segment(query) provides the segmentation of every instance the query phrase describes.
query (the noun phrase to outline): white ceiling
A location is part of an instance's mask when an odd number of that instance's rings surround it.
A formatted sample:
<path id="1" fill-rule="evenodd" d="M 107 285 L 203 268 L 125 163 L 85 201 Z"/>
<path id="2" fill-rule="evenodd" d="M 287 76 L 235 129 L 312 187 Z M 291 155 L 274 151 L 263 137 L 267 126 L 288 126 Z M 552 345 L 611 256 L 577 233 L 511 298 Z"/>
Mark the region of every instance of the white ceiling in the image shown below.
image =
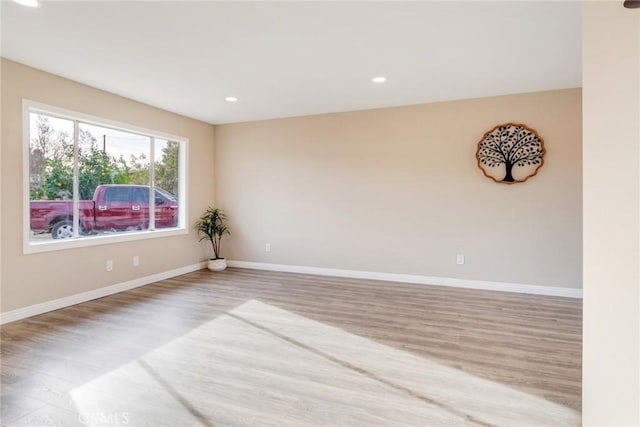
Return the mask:
<path id="1" fill-rule="evenodd" d="M 142 102 L 214 124 L 412 104 L 581 86 L 581 2 L 484 2 L 166 2 L 45 2 L 33 10 L 5 0 L 2 4 L 2 56 L 59 75 Z M 371 78 L 382 74 L 389 79 L 385 84 L 373 84 Z M 230 94 L 240 99 L 234 104 L 223 101 Z"/>

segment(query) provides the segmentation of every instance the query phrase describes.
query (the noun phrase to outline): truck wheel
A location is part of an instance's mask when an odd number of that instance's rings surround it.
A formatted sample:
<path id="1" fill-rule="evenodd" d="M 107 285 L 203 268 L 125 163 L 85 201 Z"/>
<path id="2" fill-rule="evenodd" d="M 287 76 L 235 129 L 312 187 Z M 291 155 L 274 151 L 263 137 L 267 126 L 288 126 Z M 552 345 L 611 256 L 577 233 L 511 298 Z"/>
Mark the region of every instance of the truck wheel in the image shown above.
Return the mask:
<path id="1" fill-rule="evenodd" d="M 62 220 L 53 225 L 51 232 L 53 239 L 62 239 L 69 238 L 73 237 L 73 224 L 71 220 Z"/>

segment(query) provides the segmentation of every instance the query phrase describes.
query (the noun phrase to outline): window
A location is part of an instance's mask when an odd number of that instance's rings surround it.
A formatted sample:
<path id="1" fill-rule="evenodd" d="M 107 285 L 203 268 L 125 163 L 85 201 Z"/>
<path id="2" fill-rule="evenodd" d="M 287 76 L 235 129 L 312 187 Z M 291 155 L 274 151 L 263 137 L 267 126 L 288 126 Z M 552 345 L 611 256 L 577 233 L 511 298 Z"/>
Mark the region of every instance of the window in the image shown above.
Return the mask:
<path id="1" fill-rule="evenodd" d="M 187 143 L 186 139 L 108 121 L 31 102 L 25 100 L 25 159 L 29 160 L 25 167 L 25 252 L 32 252 L 186 233 L 186 176 L 185 163 Z"/>
<path id="2" fill-rule="evenodd" d="M 124 202 L 132 200 L 129 195 L 129 187 L 106 187 L 103 194 L 104 194 L 103 200 L 105 203 L 112 202 Z"/>

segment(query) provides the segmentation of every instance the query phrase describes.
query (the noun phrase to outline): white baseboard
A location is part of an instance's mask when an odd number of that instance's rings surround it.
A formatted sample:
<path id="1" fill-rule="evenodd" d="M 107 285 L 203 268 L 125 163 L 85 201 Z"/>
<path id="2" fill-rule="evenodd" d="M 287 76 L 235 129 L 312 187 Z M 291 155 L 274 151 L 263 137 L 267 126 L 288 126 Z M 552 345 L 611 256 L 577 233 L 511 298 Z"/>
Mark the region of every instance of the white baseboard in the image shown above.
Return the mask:
<path id="1" fill-rule="evenodd" d="M 278 264 L 263 263 L 228 260 L 228 266 L 240 268 L 339 277 L 410 283 L 416 284 L 444 286 L 496 291 L 578 298 L 582 298 L 582 289 L 487 281 L 404 274 L 374 272 Z M 0 314 L 0 325 L 99 298 L 198 270 L 206 267 L 206 262 L 195 264 L 151 275 L 125 282 L 70 296 L 25 307 Z"/>
<path id="2" fill-rule="evenodd" d="M 582 289 L 499 282 L 463 279 L 404 274 L 374 272 L 290 265 L 228 260 L 228 266 L 232 267 L 273 271 L 298 273 L 316 275 L 352 278 L 409 283 L 415 284 L 445 286 L 454 287 L 496 291 L 576 298 L 582 298 Z"/>
<path id="3" fill-rule="evenodd" d="M 90 291 L 85 292 L 62 298 L 33 305 L 14 310 L 4 313 L 0 313 L 0 324 L 4 324 L 29 317 L 81 303 L 131 289 L 166 279 L 189 273 L 206 267 L 206 262 L 195 264 L 151 275 L 124 282 Z"/>

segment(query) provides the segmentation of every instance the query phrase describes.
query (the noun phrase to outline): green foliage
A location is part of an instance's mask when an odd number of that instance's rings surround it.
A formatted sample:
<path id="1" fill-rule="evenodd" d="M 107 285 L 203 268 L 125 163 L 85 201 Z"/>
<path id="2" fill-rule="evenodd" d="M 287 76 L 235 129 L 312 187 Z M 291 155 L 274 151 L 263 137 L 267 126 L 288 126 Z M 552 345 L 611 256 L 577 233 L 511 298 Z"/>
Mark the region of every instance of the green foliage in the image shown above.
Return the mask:
<path id="1" fill-rule="evenodd" d="M 80 199 L 85 200 L 91 199 L 97 185 L 114 183 L 111 178 L 112 160 L 108 154 L 98 149 L 96 138 L 86 131 L 80 130 L 79 139 L 78 159 L 79 171 L 78 170 Z M 67 172 L 73 176 L 73 169 Z M 71 164 L 74 157 L 71 157 Z"/>
<path id="2" fill-rule="evenodd" d="M 178 170 L 179 143 L 174 141 L 168 141 L 166 147 L 163 148 L 163 154 L 161 162 L 155 162 L 154 169 L 156 186 L 165 190 L 174 195 L 178 195 L 179 186 L 178 177 L 179 177 Z"/>
<path id="3" fill-rule="evenodd" d="M 230 234 L 228 227 L 224 222 L 227 218 L 221 209 L 217 208 L 208 207 L 204 214 L 196 221 L 195 228 L 201 237 L 200 236 L 200 241 L 207 240 L 211 242 L 215 258 L 216 259 L 220 258 L 221 240 L 224 234 Z"/>
<path id="4" fill-rule="evenodd" d="M 64 132 L 56 132 L 51 126 L 47 118 L 43 116 L 37 116 L 36 124 L 38 132 L 31 142 L 30 147 L 30 198 L 35 199 L 45 198 L 50 199 L 69 199 L 73 193 L 73 176 L 67 172 L 73 168 L 73 145 L 72 138 Z"/>
<path id="5" fill-rule="evenodd" d="M 73 195 L 73 138 L 64 132 L 56 131 L 51 125 L 46 116 L 38 115 L 36 119 L 37 134 L 33 136 L 30 146 L 30 200 L 43 199 L 71 199 Z M 80 129 L 78 137 L 78 163 L 79 195 L 82 200 L 92 199 L 96 186 L 103 184 L 132 184 L 149 185 L 149 163 L 147 157 L 143 154 L 126 159 L 121 155 L 118 159 L 98 147 L 97 139 L 88 131 Z M 173 194 L 178 194 L 178 164 L 179 142 L 169 141 L 164 149 L 162 158 L 154 164 L 157 186 Z"/>
<path id="6" fill-rule="evenodd" d="M 113 160 L 113 164 L 111 166 L 110 175 L 114 184 L 130 184 L 149 185 L 149 169 L 145 154 L 138 155 L 140 156 L 131 155 L 129 161 L 125 160 L 122 154 L 118 160 Z"/>
<path id="7" fill-rule="evenodd" d="M 40 191 L 49 199 L 68 199 L 72 197 L 73 191 L 73 175 L 68 173 L 68 167 L 63 160 L 57 159 L 45 159 L 45 164 L 47 168 L 48 172 L 44 180 Z"/>

